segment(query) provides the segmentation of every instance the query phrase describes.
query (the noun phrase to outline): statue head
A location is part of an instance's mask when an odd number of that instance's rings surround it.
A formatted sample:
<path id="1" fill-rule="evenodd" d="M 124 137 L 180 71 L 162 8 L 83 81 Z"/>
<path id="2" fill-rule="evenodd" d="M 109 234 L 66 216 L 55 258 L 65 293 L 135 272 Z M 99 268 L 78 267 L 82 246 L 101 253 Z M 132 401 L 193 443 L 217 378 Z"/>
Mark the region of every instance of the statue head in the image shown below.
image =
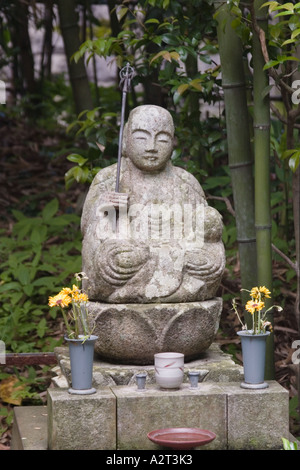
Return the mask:
<path id="1" fill-rule="evenodd" d="M 166 164 L 170 159 L 173 151 L 174 127 L 172 116 L 167 110 L 161 107 L 152 105 L 143 105 L 132 110 L 129 116 L 127 124 L 125 125 L 123 139 L 123 156 L 129 158 L 136 167 L 145 172 L 151 172 L 160 171 L 165 168 Z"/>

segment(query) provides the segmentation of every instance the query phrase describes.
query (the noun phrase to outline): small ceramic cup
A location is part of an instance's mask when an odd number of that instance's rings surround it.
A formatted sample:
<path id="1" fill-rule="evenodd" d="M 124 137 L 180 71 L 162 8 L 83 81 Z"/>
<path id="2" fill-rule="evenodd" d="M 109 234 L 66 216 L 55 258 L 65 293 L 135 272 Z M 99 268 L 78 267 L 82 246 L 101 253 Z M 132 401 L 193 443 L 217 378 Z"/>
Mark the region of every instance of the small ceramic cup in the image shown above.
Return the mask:
<path id="1" fill-rule="evenodd" d="M 163 389 L 179 389 L 183 381 L 184 371 L 184 354 L 180 353 L 172 352 L 166 352 L 162 353 L 158 353 L 154 355 L 155 375 L 156 383 Z"/>
<path id="2" fill-rule="evenodd" d="M 189 370 L 188 375 L 190 382 L 190 389 L 192 389 L 193 390 L 198 388 L 198 384 L 200 373 L 199 371 L 190 371 Z"/>
<path id="3" fill-rule="evenodd" d="M 147 375 L 146 373 L 138 373 L 137 375 L 136 373 L 136 377 L 137 389 L 139 391 L 146 391 L 145 386 Z"/>

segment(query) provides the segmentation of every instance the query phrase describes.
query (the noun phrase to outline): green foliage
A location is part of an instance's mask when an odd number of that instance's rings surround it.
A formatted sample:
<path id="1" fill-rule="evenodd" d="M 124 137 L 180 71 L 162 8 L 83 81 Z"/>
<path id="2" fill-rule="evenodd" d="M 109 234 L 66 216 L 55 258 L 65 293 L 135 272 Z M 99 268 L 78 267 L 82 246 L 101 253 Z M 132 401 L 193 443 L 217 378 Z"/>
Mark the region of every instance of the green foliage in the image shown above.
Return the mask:
<path id="1" fill-rule="evenodd" d="M 13 422 L 13 409 L 9 409 L 6 407 L 2 407 L 4 408 L 0 408 L 0 416 L 4 418 L 6 426 L 5 427 L 0 426 L 0 437 L 7 429 L 7 427 L 11 426 Z"/>
<path id="2" fill-rule="evenodd" d="M 19 211 L 12 211 L 16 219 L 11 236 L 5 236 L 3 230 L 0 242 L 1 273 L 0 278 L 0 307 L 1 311 L 0 322 L 1 339 L 5 342 L 7 350 L 18 352 L 31 352 L 35 350 L 51 350 L 56 342 L 51 337 L 48 323 L 52 319 L 49 315 L 47 303 L 49 292 L 53 292 L 75 272 L 79 271 L 81 267 L 81 236 L 79 226 L 80 221 L 78 216 L 74 214 L 59 214 L 59 205 L 56 198 L 48 203 L 37 217 L 26 217 Z"/>
<path id="3" fill-rule="evenodd" d="M 94 40 L 85 41 L 74 55 L 73 60 L 77 61 L 84 56 L 88 62 L 94 55 L 106 58 L 114 56 L 115 61 L 120 68 L 128 62 L 134 67 L 133 91 L 129 96 L 129 108 L 143 102 L 150 83 L 155 86 L 155 98 L 161 100 L 173 114 L 176 130 L 177 142 L 174 154 L 177 161 L 194 162 L 196 166 L 211 165 L 214 158 L 213 149 L 218 152 L 218 143 L 224 146 L 224 140 L 213 127 L 217 124 L 212 120 L 200 119 L 202 103 L 214 103 L 219 101 L 219 88 L 221 84 L 219 77 L 219 66 L 213 61 L 213 55 L 217 53 L 216 35 L 215 31 L 216 23 L 213 17 L 213 3 L 209 1 L 193 0 L 187 5 L 177 1 L 142 0 L 132 7 L 125 1 L 116 8 L 119 32 L 114 37 L 108 28 L 97 29 L 98 37 Z M 117 155 L 118 135 L 119 131 L 117 117 L 120 113 L 121 101 L 120 93 L 105 103 L 101 99 L 101 107 L 81 114 L 78 119 L 70 128 L 79 128 L 78 134 L 84 135 L 87 140 L 88 149 L 68 156 L 77 166 L 71 169 L 65 177 L 68 187 L 76 181 L 81 183 L 90 182 L 94 174 L 93 167 L 99 168 L 113 162 Z M 136 91 L 138 86 L 145 90 L 139 95 Z M 101 96 L 107 96 L 106 89 Z"/>
<path id="4" fill-rule="evenodd" d="M 292 258 L 295 249 L 295 245 L 293 236 L 294 228 L 294 223 L 292 201 L 292 175 L 287 158 L 282 158 L 286 150 L 286 132 L 284 126 L 278 121 L 273 120 L 271 124 L 271 202 L 272 224 L 272 241 L 275 246 L 284 253 Z M 295 270 L 288 268 L 285 275 L 288 283 L 296 277 Z M 278 255 L 274 252 L 274 258 L 277 259 Z M 292 288 L 296 288 L 292 281 Z"/>
<path id="5" fill-rule="evenodd" d="M 13 367 L 12 371 L 8 372 L 0 372 L 0 381 L 4 380 L 8 380 L 12 385 L 11 393 L 9 394 L 9 398 L 12 400 L 20 403 L 24 400 L 29 401 L 33 404 L 42 404 L 42 401 L 38 393 L 44 390 L 44 385 L 48 380 L 47 374 L 49 367 L 45 367 L 41 370 L 39 375 L 36 369 L 32 366 L 25 366 L 24 370 L 20 371 L 17 367 Z M 4 413 L 3 415 L 8 417 L 6 418 L 7 424 L 9 424 L 10 417 Z M 4 388 L 4 384 L 2 381 L 2 385 Z"/>
<path id="6" fill-rule="evenodd" d="M 290 397 L 289 404 L 289 415 L 294 418 L 297 419 L 299 419 L 298 402 L 298 395 L 297 397 L 296 395 L 291 398 Z"/>
<path id="7" fill-rule="evenodd" d="M 292 442 L 285 438 L 282 438 L 283 445 L 283 449 L 286 450 L 300 450 L 298 446 L 298 442 L 296 441 Z"/>
<path id="8" fill-rule="evenodd" d="M 282 96 L 282 103 L 278 102 L 273 103 L 273 110 L 275 110 L 276 119 L 279 119 L 289 127 L 294 127 L 298 113 L 297 106 L 299 103 L 299 96 L 300 81 L 295 80 L 297 72 L 300 70 L 300 60 L 297 53 L 300 42 L 300 30 L 299 26 L 300 18 L 300 3 L 287 2 L 283 3 L 271 0 L 262 4 L 261 9 L 263 15 L 268 10 L 270 18 L 267 35 L 261 33 L 260 38 L 265 63 L 264 70 L 267 70 L 272 78 L 272 83 L 267 86 L 263 94 L 262 98 L 271 92 L 273 88 L 277 88 Z M 235 17 L 233 24 L 243 40 L 245 36 L 243 37 L 241 32 L 242 28 L 248 28 L 248 39 L 246 43 L 246 49 L 251 52 L 251 38 L 253 33 L 249 25 L 255 28 L 259 28 L 259 25 L 254 25 L 254 11 L 250 14 L 240 0 L 229 0 L 228 5 Z M 279 158 L 288 160 L 289 167 L 292 172 L 296 171 L 299 165 L 300 159 L 300 148 L 298 144 L 298 136 L 291 138 L 292 132 L 289 131 L 289 140 L 285 140 L 285 145 L 282 147 Z"/>
<path id="9" fill-rule="evenodd" d="M 67 189 L 71 187 L 75 182 L 84 184 L 85 183 L 90 184 L 96 173 L 102 168 L 114 162 L 117 157 L 118 133 L 118 129 L 116 123 L 117 117 L 117 113 L 114 109 L 114 103 L 118 103 L 119 94 L 111 89 L 106 92 L 107 105 L 105 102 L 107 108 L 112 108 L 107 112 L 105 106 L 99 107 L 89 111 L 84 111 L 79 115 L 77 119 L 70 124 L 67 131 L 70 135 L 75 130 L 75 139 L 84 138 L 87 145 L 74 149 L 74 153 L 68 155 L 67 159 L 77 165 L 68 170 L 65 176 L 65 180 Z"/>

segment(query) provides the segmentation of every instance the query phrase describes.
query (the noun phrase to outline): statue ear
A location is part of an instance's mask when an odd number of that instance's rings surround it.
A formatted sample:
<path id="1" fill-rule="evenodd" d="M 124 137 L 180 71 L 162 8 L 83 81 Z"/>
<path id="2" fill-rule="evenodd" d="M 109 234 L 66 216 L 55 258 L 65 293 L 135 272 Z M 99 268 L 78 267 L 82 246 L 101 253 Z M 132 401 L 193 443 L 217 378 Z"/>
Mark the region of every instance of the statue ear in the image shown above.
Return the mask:
<path id="1" fill-rule="evenodd" d="M 123 130 L 122 147 L 122 155 L 125 159 L 127 156 L 126 152 L 127 144 L 127 138 L 128 128 L 128 124 L 126 123 Z"/>

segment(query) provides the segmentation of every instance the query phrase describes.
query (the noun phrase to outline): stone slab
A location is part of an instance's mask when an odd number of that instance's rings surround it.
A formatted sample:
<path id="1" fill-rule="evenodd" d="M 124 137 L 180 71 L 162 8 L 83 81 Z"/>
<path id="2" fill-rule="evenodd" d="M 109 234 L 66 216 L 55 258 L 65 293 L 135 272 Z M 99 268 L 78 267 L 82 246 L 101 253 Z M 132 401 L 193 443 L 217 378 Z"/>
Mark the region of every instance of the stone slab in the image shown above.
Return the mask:
<path id="1" fill-rule="evenodd" d="M 48 389 L 48 445 L 50 450 L 110 450 L 116 448 L 116 398 L 109 388 L 100 388 L 94 394 L 88 395 L 75 395 L 69 394 L 67 390 Z"/>
<path id="2" fill-rule="evenodd" d="M 201 354 L 199 359 L 185 363 L 185 373 L 184 382 L 188 382 L 188 371 L 196 370 L 201 372 L 199 381 L 224 382 L 243 381 L 243 368 L 239 365 L 235 364 L 230 355 L 222 352 L 218 344 L 214 342 L 208 350 Z M 122 365 L 110 363 L 100 360 L 95 355 L 93 373 L 93 386 L 97 387 L 102 386 L 110 386 L 135 385 L 136 381 L 136 374 L 142 372 L 147 372 L 147 384 L 155 384 L 155 374 L 153 365 L 144 366 L 138 365 Z M 71 375 L 68 348 L 64 347 L 56 348 L 58 364 L 52 371 L 56 374 L 53 378 L 53 383 L 57 388 L 70 386 L 71 380 Z"/>
<path id="3" fill-rule="evenodd" d="M 282 437 L 289 438 L 289 392 L 275 381 L 270 381 L 267 389 L 255 390 L 244 389 L 234 384 L 223 384 L 223 389 L 227 396 L 228 430 L 228 450 L 245 450 L 252 449 L 261 450 L 278 449 L 282 448 Z"/>
<path id="4" fill-rule="evenodd" d="M 14 412 L 11 445 L 11 450 L 46 450 L 48 446 L 47 425 L 47 406 L 21 406 L 19 407 L 14 407 Z"/>
<path id="5" fill-rule="evenodd" d="M 118 415 L 117 430 L 117 450 L 123 450 L 127 449 L 158 450 L 162 448 L 148 439 L 147 433 L 157 429 L 169 427 L 197 427 L 215 432 L 217 438 L 204 448 L 209 449 L 226 449 L 227 443 L 226 410 L 226 396 L 223 392 L 221 387 L 211 383 L 202 383 L 197 390 L 190 390 L 189 385 L 185 384 L 178 391 L 169 391 L 161 390 L 156 386 L 148 386 L 144 392 L 137 391 L 136 387 L 117 387 L 111 388 L 117 398 Z"/>

